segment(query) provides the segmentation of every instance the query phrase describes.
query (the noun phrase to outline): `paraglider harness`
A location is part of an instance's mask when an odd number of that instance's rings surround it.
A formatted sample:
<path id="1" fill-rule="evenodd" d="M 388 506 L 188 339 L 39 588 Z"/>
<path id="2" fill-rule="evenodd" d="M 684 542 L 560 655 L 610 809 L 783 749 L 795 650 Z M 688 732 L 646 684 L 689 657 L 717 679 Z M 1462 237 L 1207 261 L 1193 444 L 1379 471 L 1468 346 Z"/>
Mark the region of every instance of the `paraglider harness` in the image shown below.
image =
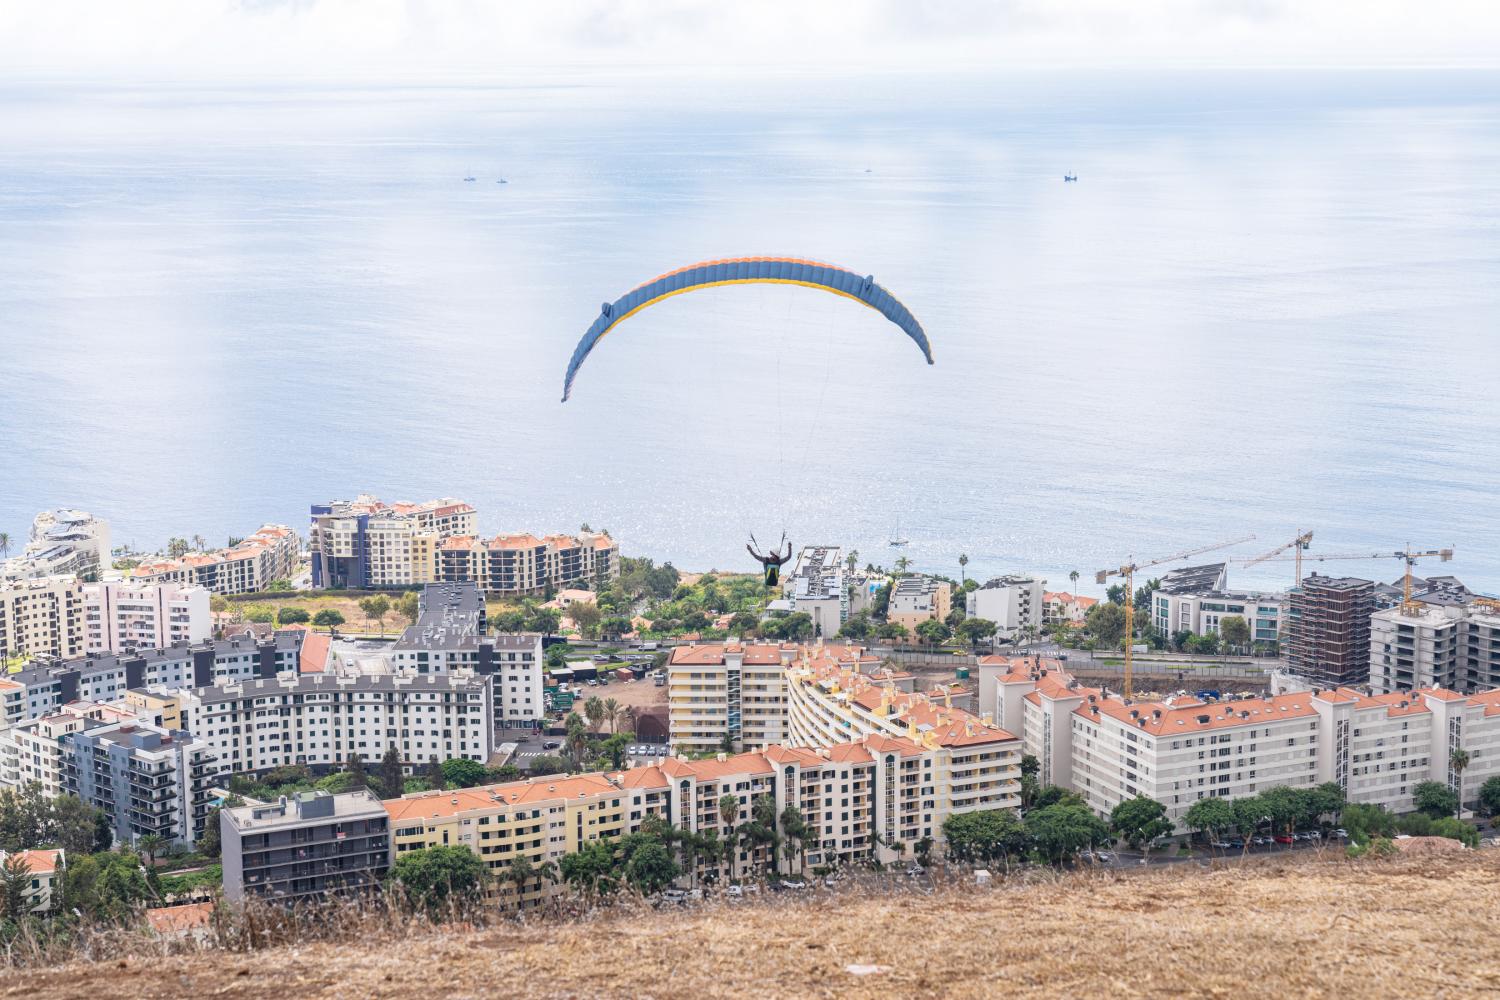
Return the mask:
<path id="1" fill-rule="evenodd" d="M 786 551 L 785 555 L 779 554 L 779 548 L 772 551 L 770 555 L 763 555 L 756 551 L 757 542 L 752 532 L 749 542 L 746 547 L 751 556 L 763 565 L 765 576 L 765 587 L 772 588 L 778 585 L 779 579 L 779 568 L 792 557 L 792 546 L 783 532 L 782 541 L 786 542 Z"/>

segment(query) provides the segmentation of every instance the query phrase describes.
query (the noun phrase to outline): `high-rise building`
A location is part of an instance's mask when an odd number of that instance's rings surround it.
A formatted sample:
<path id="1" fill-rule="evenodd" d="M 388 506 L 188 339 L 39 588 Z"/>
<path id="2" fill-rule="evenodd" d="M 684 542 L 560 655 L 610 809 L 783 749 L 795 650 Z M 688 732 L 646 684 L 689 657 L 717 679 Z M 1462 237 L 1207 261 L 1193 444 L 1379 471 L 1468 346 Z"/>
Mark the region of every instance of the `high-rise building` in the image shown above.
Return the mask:
<path id="1" fill-rule="evenodd" d="M 1468 692 L 1500 687 L 1500 603 L 1481 598 L 1442 599 L 1440 595 L 1425 594 L 1413 601 L 1409 612 L 1398 606 L 1375 612 L 1371 617 L 1369 685 L 1376 693 L 1406 691 L 1416 688 L 1439 687 Z"/>
<path id="2" fill-rule="evenodd" d="M 107 522 L 83 511 L 67 509 L 40 512 L 34 519 L 27 546 L 22 554 L 0 562 L 0 582 L 62 575 L 96 580 L 111 564 L 110 534 Z"/>
<path id="3" fill-rule="evenodd" d="M 792 570 L 781 583 L 792 613 L 807 613 L 812 621 L 815 637 L 832 638 L 838 634 L 849 615 L 850 599 L 844 580 L 845 567 L 841 548 L 837 546 L 805 546 L 798 554 Z"/>
<path id="4" fill-rule="evenodd" d="M 1040 631 L 1042 625 L 1044 581 L 1029 575 L 1006 575 L 989 581 L 966 595 L 966 615 L 995 622 L 997 627 L 996 639 L 1010 639 L 1028 627 Z"/>
<path id="5" fill-rule="evenodd" d="M 502 535 L 487 539 L 464 535 L 446 538 L 438 546 L 437 579 L 446 583 L 471 583 L 487 593 L 501 597 L 532 596 L 573 586 L 602 587 L 619 576 L 619 546 L 606 534 L 585 531 L 578 536 L 552 535 L 542 539 L 530 534 Z"/>
<path id="6" fill-rule="evenodd" d="M 291 579 L 296 573 L 299 557 L 299 541 L 294 531 L 287 526 L 268 524 L 230 548 L 206 553 L 189 553 L 179 558 L 142 562 L 132 572 L 132 579 L 137 583 L 173 582 L 184 585 L 199 586 L 212 593 L 225 594 L 253 593 L 267 590 L 273 582 Z"/>
<path id="7" fill-rule="evenodd" d="M 70 733 L 63 737 L 65 783 L 69 791 L 109 816 L 118 841 L 135 845 L 141 837 L 154 834 L 173 844 L 190 845 L 200 838 L 213 803 L 210 790 L 221 777 L 217 753 L 208 742 L 181 730 L 170 730 L 137 722 L 118 722 Z"/>
<path id="8" fill-rule="evenodd" d="M 449 497 L 417 504 L 402 502 L 387 504 L 372 496 L 362 494 L 354 500 L 338 500 L 312 506 L 309 539 L 313 588 L 354 589 L 401 587 L 437 581 L 437 552 L 440 541 L 454 536 L 475 534 L 477 519 L 473 506 Z"/>
<path id="9" fill-rule="evenodd" d="M 0 665 L 12 657 L 71 657 L 85 652 L 84 603 L 83 585 L 71 574 L 0 582 Z"/>
<path id="10" fill-rule="evenodd" d="M 84 585 L 84 643 L 87 651 L 126 652 L 167 647 L 179 642 L 196 643 L 211 639 L 212 629 L 209 591 L 203 587 L 173 583 L 141 584 L 103 582 Z"/>
<path id="11" fill-rule="evenodd" d="M 1371 619 L 1374 608 L 1374 585 L 1371 581 L 1354 578 L 1332 578 L 1312 573 L 1289 592 L 1287 622 L 1284 629 L 1288 671 L 1322 686 L 1360 685 L 1369 680 Z"/>
<path id="12" fill-rule="evenodd" d="M 301 792 L 273 803 L 224 808 L 219 813 L 224 896 L 230 903 L 239 903 L 252 896 L 277 902 L 317 899 L 331 894 L 377 888 L 392 864 L 388 813 L 381 801 L 365 788 L 345 793 Z"/>

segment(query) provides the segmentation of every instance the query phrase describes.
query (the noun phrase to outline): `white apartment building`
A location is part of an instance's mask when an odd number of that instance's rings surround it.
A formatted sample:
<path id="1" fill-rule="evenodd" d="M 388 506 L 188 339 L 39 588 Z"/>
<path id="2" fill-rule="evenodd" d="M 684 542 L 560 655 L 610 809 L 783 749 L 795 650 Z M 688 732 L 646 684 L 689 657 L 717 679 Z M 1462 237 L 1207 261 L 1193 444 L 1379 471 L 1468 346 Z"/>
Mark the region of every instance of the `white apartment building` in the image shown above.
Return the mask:
<path id="1" fill-rule="evenodd" d="M 1476 691 L 1500 687 L 1500 602 L 1470 598 L 1468 602 L 1437 603 L 1415 602 L 1410 615 L 1399 606 L 1376 612 L 1370 618 L 1371 643 L 1370 687 L 1377 692 L 1392 692 L 1417 688 L 1441 687 L 1459 691 Z"/>
<path id="2" fill-rule="evenodd" d="M 715 752 L 722 749 L 727 735 L 735 747 L 758 748 L 786 741 L 785 669 L 799 652 L 796 646 L 726 643 L 675 647 L 666 666 L 669 709 L 669 738 L 672 746 L 685 753 Z M 828 656 L 858 659 L 859 652 L 851 647 L 825 647 Z"/>
<path id="3" fill-rule="evenodd" d="M 914 634 L 917 625 L 926 620 L 944 620 L 951 611 L 952 586 L 948 583 L 926 575 L 899 578 L 891 589 L 887 610 L 887 621 L 900 624 Z"/>
<path id="4" fill-rule="evenodd" d="M 210 592 L 227 595 L 265 591 L 276 580 L 289 580 L 296 575 L 299 558 L 299 541 L 294 531 L 287 526 L 267 524 L 231 548 L 208 553 L 190 553 L 180 558 L 143 562 L 133 570 L 132 577 L 135 583 L 172 583 L 201 587 Z"/>
<path id="5" fill-rule="evenodd" d="M 845 583 L 842 549 L 836 546 L 806 546 L 798 554 L 791 573 L 782 578 L 782 587 L 791 612 L 808 614 L 813 624 L 815 637 L 834 638 L 850 614 L 850 598 Z"/>
<path id="6" fill-rule="evenodd" d="M 1065 624 L 1082 625 L 1086 619 L 1089 610 L 1098 603 L 1098 599 L 1065 592 L 1043 592 L 1043 625 Z"/>
<path id="7" fill-rule="evenodd" d="M 92 726 L 62 737 L 66 790 L 104 812 L 111 820 L 117 842 L 135 844 L 144 836 L 156 835 L 173 844 L 189 846 L 201 837 L 213 804 L 211 790 L 222 777 L 217 754 L 207 741 L 186 732 L 162 728 L 132 720 Z"/>
<path id="8" fill-rule="evenodd" d="M 0 727 L 55 712 L 79 699 L 99 703 L 112 703 L 125 697 L 127 690 L 151 686 L 172 689 L 207 685 L 228 680 L 275 676 L 278 672 L 299 670 L 301 650 L 307 633 L 301 630 L 285 630 L 264 641 L 240 638 L 190 645 L 183 642 L 164 649 L 125 654 L 95 653 L 65 661 L 36 664 L 0 679 Z"/>
<path id="9" fill-rule="evenodd" d="M 361 589 L 409 586 L 437 581 L 437 550 L 442 539 L 476 533 L 478 515 L 467 502 L 446 498 L 416 504 L 401 502 L 389 505 L 370 495 L 361 495 L 354 500 L 338 500 L 312 506 L 309 536 L 312 583 L 314 588 Z"/>
<path id="10" fill-rule="evenodd" d="M 1040 632 L 1044 605 L 1044 580 L 1024 575 L 1009 575 L 992 579 L 966 595 L 966 613 L 968 617 L 984 619 L 995 622 L 997 626 L 996 640 L 1009 640 L 1028 626 Z"/>
<path id="11" fill-rule="evenodd" d="M 1190 568 L 1181 578 L 1170 573 L 1152 594 L 1152 623 L 1159 634 L 1167 638 L 1180 631 L 1201 635 L 1218 634 L 1221 621 L 1226 617 L 1237 616 L 1245 620 L 1249 628 L 1252 642 L 1274 644 L 1281 642 L 1281 625 L 1287 600 L 1287 595 L 1223 589 L 1224 563 L 1211 566 Z"/>
<path id="12" fill-rule="evenodd" d="M 27 546 L 20 555 L 0 561 L 0 582 L 55 576 L 80 577 L 94 580 L 111 567 L 110 533 L 107 522 L 83 511 L 67 509 L 40 512 L 33 521 Z"/>
<path id="13" fill-rule="evenodd" d="M 142 584 L 103 582 L 83 585 L 85 651 L 126 652 L 167 647 L 179 642 L 196 643 L 211 639 L 212 632 L 209 590 L 202 587 L 172 583 Z"/>
<path id="14" fill-rule="evenodd" d="M 66 861 L 65 851 L 60 848 L 18 851 L 10 854 L 0 849 L 0 868 L 4 867 L 12 858 L 18 858 L 30 876 L 30 881 L 25 890 L 25 896 L 31 903 L 30 912 L 37 914 L 47 914 L 61 901 L 61 881 L 65 873 Z"/>
<path id="15" fill-rule="evenodd" d="M 372 766 L 394 745 L 407 765 L 461 757 L 486 763 L 495 749 L 490 678 L 467 672 L 440 675 L 293 673 L 197 688 L 179 693 L 183 726 L 215 747 L 225 767 L 236 773 L 253 772 L 286 765 L 341 767 L 356 753 Z"/>
<path id="16" fill-rule="evenodd" d="M 395 671 L 422 674 L 446 674 L 465 670 L 493 678 L 494 718 L 499 725 L 514 727 L 529 725 L 545 716 L 543 638 L 539 633 L 485 634 L 486 612 L 485 598 L 473 584 L 428 584 L 420 594 L 418 621 L 408 627 L 386 655 Z"/>
<path id="17" fill-rule="evenodd" d="M 579 536 L 553 535 L 541 538 L 526 533 L 501 535 L 487 540 L 467 535 L 445 538 L 438 546 L 437 579 L 443 582 L 474 584 L 487 593 L 503 597 L 531 596 L 575 586 L 602 586 L 619 577 L 619 547 L 608 535 L 596 532 L 583 532 Z"/>
<path id="18" fill-rule="evenodd" d="M 1345 688 L 1295 692 L 1264 698 L 1204 702 L 1190 697 L 1156 702 L 1129 702 L 1106 692 L 1081 686 L 1053 661 L 1020 658 L 1007 662 L 980 663 L 982 699 L 994 698 L 1002 721 L 1021 719 L 1027 752 L 1039 758 L 1041 782 L 1073 789 L 1103 816 L 1124 800 L 1141 794 L 1162 803 L 1178 825 L 1192 803 L 1207 796 L 1242 798 L 1279 786 L 1300 787 L 1336 782 L 1350 802 L 1378 804 L 1395 812 L 1412 811 L 1414 786 L 1428 780 L 1445 783 L 1472 803 L 1486 777 L 1500 773 L 1500 690 L 1469 697 L 1441 689 L 1371 696 Z M 1461 747 L 1472 755 L 1461 781 L 1450 765 L 1450 751 Z"/>
<path id="19" fill-rule="evenodd" d="M 112 723 L 151 722 L 146 713 L 125 705 L 107 705 L 86 701 L 73 701 L 51 714 L 11 725 L 0 726 L 0 786 L 18 789 L 35 781 L 49 799 L 68 792 L 63 748 L 64 736 Z"/>
<path id="20" fill-rule="evenodd" d="M 63 575 L 13 580 L 0 584 L 0 664 L 8 657 L 71 657 L 84 653 L 84 600 L 82 586 L 74 576 Z"/>

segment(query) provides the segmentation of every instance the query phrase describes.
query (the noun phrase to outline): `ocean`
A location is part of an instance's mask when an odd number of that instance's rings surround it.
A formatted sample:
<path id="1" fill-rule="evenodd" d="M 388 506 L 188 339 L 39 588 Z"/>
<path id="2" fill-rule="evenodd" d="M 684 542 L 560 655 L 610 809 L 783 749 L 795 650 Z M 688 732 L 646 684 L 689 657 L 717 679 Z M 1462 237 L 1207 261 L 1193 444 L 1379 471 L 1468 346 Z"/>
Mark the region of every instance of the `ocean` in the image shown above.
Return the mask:
<path id="1" fill-rule="evenodd" d="M 1314 554 L 1455 546 L 1449 571 L 1479 590 L 1500 588 L 1500 75 L 1473 72 L 1266 72 L 825 77 L 549 76 L 407 86 L 214 89 L 7 82 L 0 92 L 0 528 L 19 542 L 37 509 L 72 505 L 108 518 L 116 542 L 155 549 L 173 534 L 222 541 L 271 520 L 305 529 L 309 504 L 369 491 L 391 500 L 453 495 L 475 503 L 483 532 L 608 527 L 626 551 L 693 569 L 751 569 L 745 538 L 841 544 L 880 564 L 904 553 L 916 569 L 975 576 L 1026 570 L 1094 594 L 1093 571 L 1254 533 L 1256 539 L 1200 559 L 1252 557 L 1312 528 Z M 842 298 L 791 286 L 731 287 L 672 298 L 620 325 L 588 359 L 568 404 L 559 403 L 564 365 L 602 303 L 661 273 L 698 260 L 765 253 L 823 259 L 875 277 L 913 310 L 932 340 L 935 366 L 883 318 Z M 1289 563 L 1231 568 L 1233 586 L 1286 586 Z M 1397 560 L 1323 563 L 1322 570 L 1394 580 Z"/>

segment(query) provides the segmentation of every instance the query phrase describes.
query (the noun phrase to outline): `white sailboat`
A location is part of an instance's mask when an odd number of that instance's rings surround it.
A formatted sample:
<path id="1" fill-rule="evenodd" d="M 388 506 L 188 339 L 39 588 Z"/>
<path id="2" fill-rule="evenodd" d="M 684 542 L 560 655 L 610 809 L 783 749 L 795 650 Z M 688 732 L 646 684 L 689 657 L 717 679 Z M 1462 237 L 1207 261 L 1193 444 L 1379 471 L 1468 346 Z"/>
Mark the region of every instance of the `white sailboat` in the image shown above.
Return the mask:
<path id="1" fill-rule="evenodd" d="M 899 515 L 898 516 L 895 529 L 889 541 L 890 546 L 899 548 L 907 546 L 910 540 L 901 534 Z"/>

